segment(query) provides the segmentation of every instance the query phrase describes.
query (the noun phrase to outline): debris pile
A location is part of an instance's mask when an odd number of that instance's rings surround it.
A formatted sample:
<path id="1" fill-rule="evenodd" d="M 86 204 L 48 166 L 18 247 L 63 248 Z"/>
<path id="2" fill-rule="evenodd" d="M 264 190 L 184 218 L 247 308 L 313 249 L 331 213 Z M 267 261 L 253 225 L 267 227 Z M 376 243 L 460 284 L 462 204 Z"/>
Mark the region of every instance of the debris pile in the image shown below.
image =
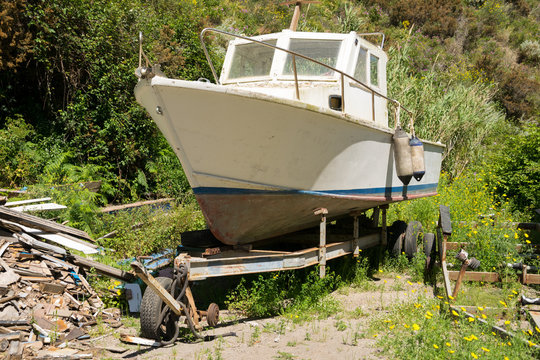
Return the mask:
<path id="1" fill-rule="evenodd" d="M 9 359 L 34 358 L 42 359 L 60 357 L 67 359 L 93 358 L 89 341 L 72 341 L 89 339 L 88 329 L 99 321 L 113 328 L 121 326 L 119 309 L 104 309 L 104 304 L 87 280 L 85 270 L 92 268 L 101 273 L 125 281 L 133 281 L 133 275 L 83 257 L 71 254 L 69 249 L 76 249 L 88 253 L 97 252 L 97 247 L 86 233 L 76 229 L 0 206 L 0 349 Z"/>

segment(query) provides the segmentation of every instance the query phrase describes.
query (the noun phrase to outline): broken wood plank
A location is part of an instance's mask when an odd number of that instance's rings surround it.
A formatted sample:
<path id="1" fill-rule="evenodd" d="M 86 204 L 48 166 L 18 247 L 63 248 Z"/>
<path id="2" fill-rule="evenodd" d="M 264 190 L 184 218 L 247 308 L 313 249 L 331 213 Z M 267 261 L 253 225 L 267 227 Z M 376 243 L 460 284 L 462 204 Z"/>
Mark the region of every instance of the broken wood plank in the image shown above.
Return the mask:
<path id="1" fill-rule="evenodd" d="M 44 204 L 34 204 L 19 206 L 9 208 L 15 211 L 21 212 L 40 211 L 47 211 L 60 210 L 67 209 L 67 206 L 62 205 L 54 203 L 48 203 Z"/>
<path id="2" fill-rule="evenodd" d="M 17 331 L 18 332 L 13 332 L 5 334 L 0 334 L 0 340 L 9 340 L 7 341 L 16 340 L 20 340 L 21 338 L 21 333 Z"/>
<path id="3" fill-rule="evenodd" d="M 0 264 L 4 269 L 6 272 L 0 274 L 0 286 L 7 286 L 13 283 L 18 281 L 21 277 L 15 273 L 8 265 L 4 260 L 0 258 Z"/>
<path id="4" fill-rule="evenodd" d="M 30 325 L 30 322 L 27 320 L 0 320 L 0 326 L 17 326 Z"/>
<path id="5" fill-rule="evenodd" d="M 3 206 L 10 207 L 17 206 L 35 203 L 39 202 L 43 202 L 52 200 L 52 198 L 48 197 L 44 197 L 46 198 L 40 198 L 24 200 L 9 202 L 8 202 Z"/>
<path id="6" fill-rule="evenodd" d="M 23 213 L 17 212 L 8 208 L 4 206 L 0 206 L 0 218 L 1 218 L 45 231 L 55 233 L 59 232 L 68 234 L 92 241 L 93 241 L 87 233 L 83 231 L 59 224 L 53 221 L 48 220 L 35 216 Z"/>
<path id="7" fill-rule="evenodd" d="M 498 273 L 488 272 L 477 272 L 467 271 L 464 276 L 463 281 L 474 281 L 495 282 L 499 282 L 501 281 L 500 277 Z M 459 271 L 448 271 L 449 276 L 451 280 L 457 280 L 459 273 Z"/>
<path id="8" fill-rule="evenodd" d="M 83 268 L 87 269 L 94 268 L 98 273 L 124 281 L 128 282 L 132 282 L 136 280 L 136 278 L 133 273 L 124 271 L 86 258 L 77 255 L 71 254 L 68 257 L 69 261 Z"/>
<path id="9" fill-rule="evenodd" d="M 96 245 L 81 241 L 74 241 L 73 238 L 69 238 L 63 234 L 57 233 L 59 234 L 39 233 L 34 233 L 33 235 L 37 236 L 44 239 L 55 243 L 64 247 L 80 251 L 86 254 L 94 254 L 98 253 L 97 246 Z"/>
<path id="10" fill-rule="evenodd" d="M 11 341 L 10 346 L 8 350 L 8 359 L 13 360 L 15 360 L 22 359 L 22 355 L 23 347 L 20 342 L 21 341 Z"/>
<path id="11" fill-rule="evenodd" d="M 161 343 L 151 339 L 136 337 L 125 334 L 121 334 L 120 339 L 121 341 L 134 344 L 150 346 L 155 347 L 159 347 L 163 345 Z"/>
<path id="12" fill-rule="evenodd" d="M 8 297 L 2 298 L 0 300 L 0 304 L 11 301 L 12 300 L 18 299 L 19 297 L 19 295 L 13 295 Z"/>
<path id="13" fill-rule="evenodd" d="M 14 236 L 21 242 L 33 248 L 43 249 L 44 250 L 48 250 L 61 255 L 67 255 L 67 251 L 64 249 L 57 246 L 51 245 L 41 241 L 35 239 L 29 235 L 24 233 L 15 233 Z"/>
<path id="14" fill-rule="evenodd" d="M 63 294 L 64 290 L 65 290 L 66 286 L 54 283 L 41 283 L 40 286 L 40 290 L 42 293 L 57 294 Z"/>
<path id="15" fill-rule="evenodd" d="M 108 206 L 101 209 L 101 212 L 105 213 L 110 212 L 129 209 L 147 205 L 154 205 L 166 203 L 174 201 L 174 198 L 162 198 L 164 199 L 151 200 L 135 202 L 135 203 L 119 205 Z"/>

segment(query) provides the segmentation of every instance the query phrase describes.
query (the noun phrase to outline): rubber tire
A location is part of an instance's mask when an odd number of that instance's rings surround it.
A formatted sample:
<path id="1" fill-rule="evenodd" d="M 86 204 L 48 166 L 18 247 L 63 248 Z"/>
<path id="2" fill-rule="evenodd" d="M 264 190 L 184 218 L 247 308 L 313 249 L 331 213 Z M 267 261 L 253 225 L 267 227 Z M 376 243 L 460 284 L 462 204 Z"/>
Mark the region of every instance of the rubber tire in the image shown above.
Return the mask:
<path id="1" fill-rule="evenodd" d="M 388 229 L 388 249 L 392 255 L 397 256 L 401 255 L 403 239 L 403 235 L 406 231 L 408 225 L 403 221 L 397 219 Z"/>
<path id="2" fill-rule="evenodd" d="M 143 296 L 140 307 L 140 313 L 141 335 L 146 338 L 153 339 L 160 342 L 162 340 L 160 336 L 161 332 L 159 329 L 161 325 L 158 321 L 161 310 L 164 301 L 148 286 Z M 167 277 L 157 277 L 156 279 L 160 285 L 169 290 L 173 280 Z"/>
<path id="3" fill-rule="evenodd" d="M 207 322 L 210 327 L 216 327 L 219 322 L 219 306 L 215 303 L 211 303 L 208 308 L 207 313 L 207 319 L 206 317 Z"/>
<path id="4" fill-rule="evenodd" d="M 422 224 L 418 221 L 413 221 L 408 224 L 406 229 L 403 249 L 408 258 L 410 259 L 415 256 L 415 255 L 418 250 L 418 237 L 422 230 Z"/>
<path id="5" fill-rule="evenodd" d="M 424 252 L 426 256 L 426 257 L 430 257 L 434 252 L 435 237 L 433 233 L 425 233 L 424 236 L 423 240 Z"/>

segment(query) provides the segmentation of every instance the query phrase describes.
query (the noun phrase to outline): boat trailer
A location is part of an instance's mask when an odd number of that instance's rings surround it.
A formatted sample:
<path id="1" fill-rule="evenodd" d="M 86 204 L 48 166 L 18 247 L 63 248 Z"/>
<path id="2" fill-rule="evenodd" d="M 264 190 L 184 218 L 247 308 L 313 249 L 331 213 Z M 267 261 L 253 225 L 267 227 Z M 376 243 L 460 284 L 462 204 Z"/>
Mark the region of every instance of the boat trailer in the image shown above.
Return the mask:
<path id="1" fill-rule="evenodd" d="M 319 264 L 319 274 L 322 279 L 326 273 L 326 262 L 349 254 L 358 257 L 361 250 L 371 248 L 379 245 L 382 253 L 387 243 L 386 213 L 388 204 L 373 208 L 371 223 L 371 231 L 361 237 L 360 230 L 360 218 L 366 210 L 351 213 L 353 220 L 353 234 L 345 237 L 349 240 L 327 243 L 327 218 L 328 212 L 324 207 L 314 210 L 314 216 L 320 216 L 319 237 L 319 246 L 296 251 L 255 250 L 248 246 L 237 246 L 229 250 L 207 249 L 203 252 L 189 252 L 181 253 L 173 260 L 173 277 L 153 277 L 138 260 L 130 264 L 137 276 L 148 286 L 142 299 L 140 311 L 141 332 L 144 337 L 154 339 L 164 345 L 173 344 L 179 336 L 181 323 L 185 323 L 197 339 L 204 338 L 199 332 L 202 328 L 201 321 L 205 319 L 209 327 L 215 327 L 219 321 L 219 306 L 213 302 L 205 312 L 197 309 L 190 287 L 188 282 L 208 279 L 206 278 L 300 269 Z"/>

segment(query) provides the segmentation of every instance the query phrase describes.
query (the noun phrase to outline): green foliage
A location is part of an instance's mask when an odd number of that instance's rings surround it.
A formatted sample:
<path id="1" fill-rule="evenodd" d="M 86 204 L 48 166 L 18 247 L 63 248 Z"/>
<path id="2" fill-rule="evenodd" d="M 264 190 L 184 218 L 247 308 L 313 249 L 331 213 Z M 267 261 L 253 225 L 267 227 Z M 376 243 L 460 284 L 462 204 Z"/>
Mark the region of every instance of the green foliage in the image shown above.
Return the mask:
<path id="1" fill-rule="evenodd" d="M 100 230 L 100 234 L 116 232 L 115 237 L 103 239 L 99 241 L 102 246 L 115 250 L 122 258 L 135 256 L 146 255 L 166 249 L 174 249 L 181 244 L 181 232 L 204 229 L 205 222 L 201 213 L 194 204 L 173 204 L 170 209 L 157 209 L 147 206 L 125 211 L 104 215 L 102 219 L 103 226 Z"/>
<path id="2" fill-rule="evenodd" d="M 540 208 L 540 127 L 536 124 L 527 125 L 517 133 L 510 137 L 497 148 L 493 148 L 492 154 L 488 161 L 487 167 L 490 171 L 488 177 L 488 181 L 499 196 L 504 199 L 509 199 L 513 209 L 520 211 L 530 216 L 534 209 Z"/>
<path id="3" fill-rule="evenodd" d="M 437 196 L 392 204 L 389 213 L 388 220 L 390 224 L 398 218 L 407 222 L 415 220 L 422 222 L 424 233 L 429 232 L 435 233 L 439 210 L 439 205 L 449 206 L 453 226 L 452 241 L 468 243 L 467 250 L 471 256 L 481 261 L 480 271 L 504 271 L 501 267 L 502 262 L 520 258 L 514 245 L 528 242 L 528 234 L 522 231 L 514 230 L 509 224 L 517 220 L 511 212 L 506 194 L 499 201 L 495 193 L 502 184 L 497 183 L 492 184 L 493 171 L 482 171 L 478 173 L 468 173 L 450 181 L 448 174 L 442 174 Z M 398 264 L 394 266 L 396 272 L 409 265 L 398 260 L 392 260 Z M 418 276 L 421 265 L 420 260 L 412 262 Z"/>
<path id="4" fill-rule="evenodd" d="M 489 325 L 485 325 L 474 319 L 469 320 L 459 312 L 454 312 L 437 299 L 431 299 L 419 298 L 417 302 L 402 304 L 391 309 L 390 314 L 380 317 L 371 323 L 371 332 L 377 339 L 378 345 L 391 357 L 402 359 L 434 359 L 465 358 L 469 359 L 482 357 L 491 358 L 534 358 L 534 338 L 517 331 L 517 338 L 503 339 L 492 332 L 490 325 L 494 325 L 499 320 L 486 310 L 486 304 L 474 304 L 480 307 L 478 317 L 482 318 L 482 312 Z M 518 321 L 512 321 L 512 326 L 517 325 Z"/>
<path id="5" fill-rule="evenodd" d="M 413 36 L 400 49 L 390 48 L 390 59 L 388 67 L 389 91 L 393 97 L 397 98 L 417 115 L 414 122 L 416 133 L 422 138 L 440 141 L 446 145 L 443 165 L 446 170 L 454 174 L 460 174 L 468 164 L 478 158 L 487 140 L 503 128 L 504 116 L 491 100 L 494 94 L 493 85 L 481 78 L 468 77 L 456 82 L 456 78 L 468 75 L 459 72 L 458 68 L 451 69 L 444 75 L 435 70 L 434 65 L 421 71 L 421 75 L 414 75 L 417 70 L 411 60 L 416 47 L 415 40 L 418 36 Z"/>
<path id="6" fill-rule="evenodd" d="M 32 126 L 25 122 L 22 116 L 18 115 L 13 118 L 7 118 L 5 122 L 4 128 L 0 129 L 0 161 L 1 165 L 0 178 L 0 184 L 10 187 L 21 187 L 37 180 L 43 160 L 42 155 L 37 147 L 32 141 L 36 136 L 35 132 Z"/>
<path id="7" fill-rule="evenodd" d="M 340 281 L 340 277 L 327 270 L 327 275 L 324 279 L 320 279 L 317 270 L 313 270 L 308 273 L 301 271 L 292 271 L 261 275 L 249 283 L 243 278 L 235 290 L 231 292 L 226 303 L 230 310 L 239 311 L 248 316 L 260 317 L 282 314 L 294 321 L 302 320 L 316 313 L 319 317 L 326 317 L 336 312 L 337 303 L 326 296 L 336 288 Z"/>
<path id="8" fill-rule="evenodd" d="M 400 26 L 406 21 L 411 24 L 421 27 L 423 32 L 429 36 L 435 36 L 448 37 L 453 36 L 457 26 L 457 20 L 461 13 L 462 9 L 461 1 L 457 0 L 439 0 L 435 1 L 421 0 L 399 0 L 395 1 L 380 1 L 385 9 L 389 12 L 392 25 L 396 26 Z"/>

